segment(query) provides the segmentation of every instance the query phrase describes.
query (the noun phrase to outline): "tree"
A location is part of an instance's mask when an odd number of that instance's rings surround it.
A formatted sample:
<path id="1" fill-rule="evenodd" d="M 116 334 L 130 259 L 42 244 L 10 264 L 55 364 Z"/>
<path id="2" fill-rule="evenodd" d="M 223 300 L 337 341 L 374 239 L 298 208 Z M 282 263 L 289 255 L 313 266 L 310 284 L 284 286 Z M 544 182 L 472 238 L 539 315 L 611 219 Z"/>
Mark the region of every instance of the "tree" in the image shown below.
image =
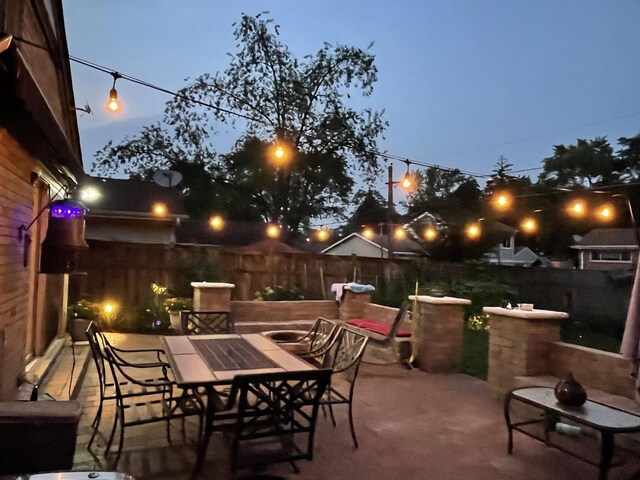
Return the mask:
<path id="1" fill-rule="evenodd" d="M 576 145 L 554 145 L 554 155 L 544 159 L 544 170 L 539 177 L 539 182 L 546 185 L 561 187 L 580 187 L 585 186 L 590 187 L 609 184 L 619 180 L 623 166 L 619 160 L 614 157 L 612 148 L 605 137 L 597 137 L 593 140 L 578 139 Z"/>
<path id="2" fill-rule="evenodd" d="M 374 190 L 359 190 L 353 197 L 352 201 L 357 207 L 349 219 L 345 227 L 346 234 L 355 231 L 360 231 L 365 224 L 371 226 L 387 222 L 389 213 L 387 202 L 379 192 Z"/>
<path id="3" fill-rule="evenodd" d="M 420 170 L 415 172 L 418 188 L 414 191 L 408 194 L 406 204 L 409 215 L 418 215 L 426 211 L 437 214 L 448 195 L 459 187 L 460 185 L 468 180 L 467 176 L 463 174 L 457 169 L 446 169 L 434 166 L 424 170 Z"/>
<path id="4" fill-rule="evenodd" d="M 131 174 L 147 175 L 150 169 L 173 167 L 177 159 L 202 162 L 214 180 L 236 168 L 225 163 L 242 158 L 242 151 L 252 139 L 287 142 L 295 151 L 294 165 L 300 162 L 305 167 L 278 170 L 276 182 L 281 192 L 292 192 L 302 184 L 311 197 L 257 194 L 263 202 L 271 203 L 265 208 L 272 220 L 283 221 L 294 231 L 311 219 L 328 213 L 321 203 L 309 201 L 318 197 L 345 201 L 352 182 L 347 174 L 360 173 L 365 180 L 372 180 L 378 171 L 376 139 L 387 126 L 382 113 L 368 108 L 357 110 L 345 104 L 352 94 L 370 95 L 377 78 L 374 56 L 366 49 L 326 43 L 314 54 L 297 59 L 279 39 L 279 26 L 260 14 L 255 16 L 243 15 L 234 32 L 239 51 L 230 55 L 230 64 L 223 73 L 201 75 L 180 91 L 178 96 L 166 104 L 164 124 L 147 127 L 137 137 L 126 139 L 123 145 L 108 145 L 98 154 L 94 168 L 103 173 L 113 173 L 120 168 Z M 218 156 L 210 144 L 215 120 L 244 130 L 231 155 Z M 243 160 L 243 165 L 256 167 L 261 157 L 252 162 Z"/>
<path id="5" fill-rule="evenodd" d="M 639 133 L 632 137 L 622 137 L 618 139 L 618 144 L 623 147 L 617 152 L 619 158 L 623 164 L 624 172 L 623 177 L 631 181 L 637 181 L 640 177 L 640 133 Z"/>
<path id="6" fill-rule="evenodd" d="M 527 176 L 515 176 L 511 174 L 513 168 L 513 164 L 509 162 L 507 158 L 500 154 L 494 166 L 491 177 L 486 181 L 485 192 L 490 195 L 497 191 L 504 190 L 510 191 L 512 195 L 517 195 L 525 193 L 531 186 L 531 179 Z"/>

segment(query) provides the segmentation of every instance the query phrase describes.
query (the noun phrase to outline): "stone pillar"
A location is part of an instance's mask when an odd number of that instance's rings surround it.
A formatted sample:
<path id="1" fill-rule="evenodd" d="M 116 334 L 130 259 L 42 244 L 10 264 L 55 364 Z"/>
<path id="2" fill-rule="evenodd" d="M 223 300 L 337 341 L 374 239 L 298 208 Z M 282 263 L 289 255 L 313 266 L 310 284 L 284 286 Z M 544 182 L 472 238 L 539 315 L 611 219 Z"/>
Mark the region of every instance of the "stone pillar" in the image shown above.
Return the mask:
<path id="1" fill-rule="evenodd" d="M 423 295 L 416 296 L 410 295 L 409 300 L 416 301 L 418 311 L 414 313 L 414 334 L 417 338 L 412 339 L 418 365 L 421 370 L 432 373 L 449 373 L 459 371 L 462 361 L 462 355 L 464 324 L 464 308 L 472 302 L 467 299 L 448 297 L 435 297 Z"/>
<path id="2" fill-rule="evenodd" d="M 568 317 L 567 313 L 554 311 L 540 310 L 524 311 L 517 309 L 509 309 L 497 307 L 484 307 L 484 312 L 490 315 L 488 371 L 488 382 L 490 389 L 500 399 L 514 387 L 514 378 L 518 376 L 531 376 L 547 374 L 549 372 L 548 361 L 551 343 L 560 341 L 560 328 L 561 320 Z"/>
<path id="3" fill-rule="evenodd" d="M 339 307 L 339 319 L 344 321 L 359 318 L 363 318 L 364 306 L 366 303 L 370 303 L 371 297 L 371 292 L 356 293 L 351 291 L 352 290 L 345 289 L 343 297 Z"/>
<path id="4" fill-rule="evenodd" d="M 207 282 L 192 282 L 191 285 L 194 289 L 193 298 L 193 311 L 206 311 L 229 312 L 230 308 L 231 291 L 236 285 L 229 283 Z"/>

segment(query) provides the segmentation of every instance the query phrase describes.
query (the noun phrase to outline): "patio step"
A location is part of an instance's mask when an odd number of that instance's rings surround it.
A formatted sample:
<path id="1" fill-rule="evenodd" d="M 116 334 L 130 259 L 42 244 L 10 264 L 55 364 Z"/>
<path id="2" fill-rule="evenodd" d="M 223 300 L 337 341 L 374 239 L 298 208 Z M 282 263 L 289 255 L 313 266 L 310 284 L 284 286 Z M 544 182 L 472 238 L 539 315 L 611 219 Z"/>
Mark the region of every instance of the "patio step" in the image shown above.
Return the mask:
<path id="1" fill-rule="evenodd" d="M 90 351 L 88 341 L 68 344 L 62 349 L 49 370 L 39 385 L 39 396 L 49 396 L 53 399 L 63 401 L 77 398 L 90 358 Z"/>

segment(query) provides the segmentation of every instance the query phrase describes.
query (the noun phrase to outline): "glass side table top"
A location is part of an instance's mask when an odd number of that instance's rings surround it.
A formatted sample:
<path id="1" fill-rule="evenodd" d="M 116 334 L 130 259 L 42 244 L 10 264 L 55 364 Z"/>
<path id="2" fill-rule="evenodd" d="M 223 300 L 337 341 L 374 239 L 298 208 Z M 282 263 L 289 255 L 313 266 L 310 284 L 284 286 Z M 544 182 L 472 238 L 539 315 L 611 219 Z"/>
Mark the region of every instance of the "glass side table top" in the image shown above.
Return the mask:
<path id="1" fill-rule="evenodd" d="M 570 407 L 559 404 L 555 396 L 553 389 L 548 387 L 529 387 L 513 390 L 510 395 L 510 397 L 551 410 L 555 411 L 567 417 L 602 430 L 618 431 L 622 432 L 640 431 L 640 416 L 634 415 L 603 404 L 588 400 L 582 406 L 576 407 Z"/>

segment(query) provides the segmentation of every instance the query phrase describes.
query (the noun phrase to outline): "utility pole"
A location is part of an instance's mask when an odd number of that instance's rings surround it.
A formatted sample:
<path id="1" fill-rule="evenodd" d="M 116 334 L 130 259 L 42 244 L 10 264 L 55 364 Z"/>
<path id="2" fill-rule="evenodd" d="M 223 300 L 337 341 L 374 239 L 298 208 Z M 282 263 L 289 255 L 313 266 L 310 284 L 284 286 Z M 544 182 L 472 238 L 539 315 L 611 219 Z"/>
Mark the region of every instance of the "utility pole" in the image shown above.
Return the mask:
<path id="1" fill-rule="evenodd" d="M 388 167 L 388 193 L 387 230 L 388 254 L 389 259 L 393 259 L 393 218 L 394 208 L 393 189 L 394 185 L 393 178 L 393 168 L 391 164 Z"/>

